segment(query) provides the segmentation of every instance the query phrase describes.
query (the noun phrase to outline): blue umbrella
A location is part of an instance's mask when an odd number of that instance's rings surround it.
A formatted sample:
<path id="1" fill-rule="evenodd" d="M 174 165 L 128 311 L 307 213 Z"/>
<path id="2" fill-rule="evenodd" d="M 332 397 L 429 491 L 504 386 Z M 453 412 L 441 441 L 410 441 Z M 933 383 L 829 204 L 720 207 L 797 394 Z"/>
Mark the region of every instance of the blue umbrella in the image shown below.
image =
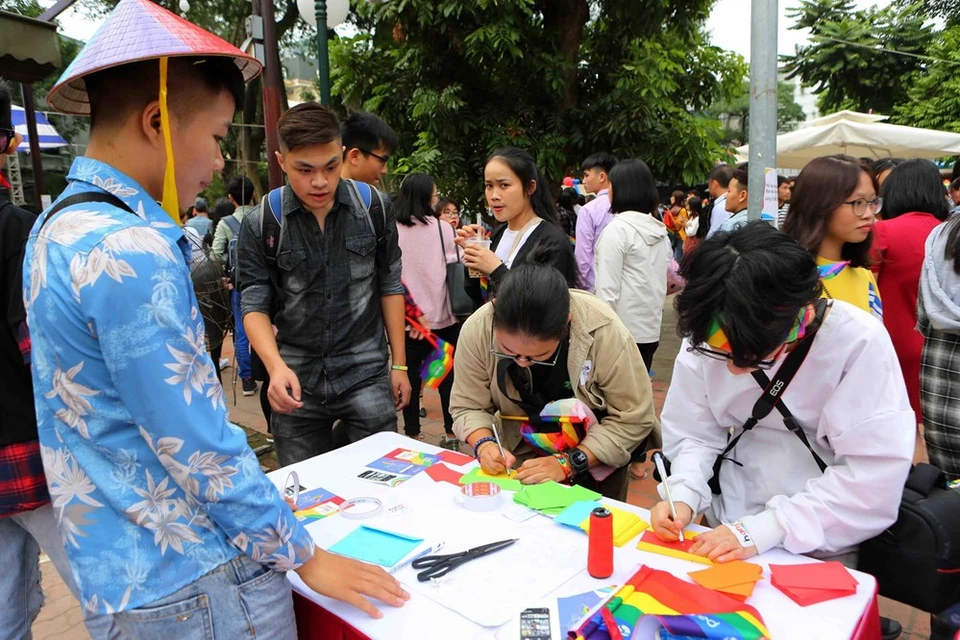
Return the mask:
<path id="1" fill-rule="evenodd" d="M 36 121 L 39 140 L 39 145 L 41 149 L 50 149 L 68 145 L 69 143 L 63 138 L 59 134 L 42 113 L 36 111 Z M 18 106 L 12 105 L 12 122 L 16 131 L 23 136 L 23 142 L 19 145 L 18 150 L 28 152 L 30 148 L 28 133 L 25 115 L 25 110 Z"/>

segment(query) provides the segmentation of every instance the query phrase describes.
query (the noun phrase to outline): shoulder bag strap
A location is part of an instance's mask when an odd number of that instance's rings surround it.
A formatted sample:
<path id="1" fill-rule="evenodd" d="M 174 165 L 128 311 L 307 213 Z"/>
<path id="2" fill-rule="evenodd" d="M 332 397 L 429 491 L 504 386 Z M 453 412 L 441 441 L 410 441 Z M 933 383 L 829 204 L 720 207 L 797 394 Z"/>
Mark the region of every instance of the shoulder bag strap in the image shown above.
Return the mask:
<path id="1" fill-rule="evenodd" d="M 266 262 L 270 268 L 275 265 L 282 238 L 282 221 L 283 215 L 282 206 L 284 186 L 271 191 L 263 197 L 261 208 L 261 233 L 264 246 Z"/>
<path id="2" fill-rule="evenodd" d="M 131 208 L 118 197 L 108 192 L 100 190 L 94 191 L 87 191 L 69 196 L 55 204 L 49 211 L 40 228 L 42 229 L 56 214 L 67 208 L 80 204 L 91 202 L 102 202 L 127 211 L 132 214 L 136 215 Z"/>

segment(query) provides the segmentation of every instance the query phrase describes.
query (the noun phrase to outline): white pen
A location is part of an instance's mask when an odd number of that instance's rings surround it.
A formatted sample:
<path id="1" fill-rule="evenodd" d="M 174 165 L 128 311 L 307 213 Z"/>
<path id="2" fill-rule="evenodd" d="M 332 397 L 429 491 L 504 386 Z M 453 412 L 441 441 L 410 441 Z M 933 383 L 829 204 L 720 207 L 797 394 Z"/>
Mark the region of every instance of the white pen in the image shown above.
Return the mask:
<path id="1" fill-rule="evenodd" d="M 667 480 L 668 478 L 662 456 L 659 452 L 653 454 L 653 459 L 656 467 L 661 478 L 669 508 L 673 519 L 676 523 L 677 517 L 677 513 L 675 504 L 672 498 Z M 679 531 L 679 541 L 684 542 L 683 528 L 681 527 Z"/>
<path id="2" fill-rule="evenodd" d="M 502 461 L 506 469 L 505 473 L 509 478 L 511 469 L 506 468 L 506 461 L 504 452 L 500 438 L 496 426 L 495 422 L 491 424 L 494 435 L 494 437 L 498 446 Z"/>
<path id="3" fill-rule="evenodd" d="M 430 547 L 411 557 L 392 568 L 387 572 L 391 575 L 410 564 L 414 561 L 427 555 L 438 551 L 443 548 L 444 544 L 445 543 L 441 542 L 436 545 Z"/>

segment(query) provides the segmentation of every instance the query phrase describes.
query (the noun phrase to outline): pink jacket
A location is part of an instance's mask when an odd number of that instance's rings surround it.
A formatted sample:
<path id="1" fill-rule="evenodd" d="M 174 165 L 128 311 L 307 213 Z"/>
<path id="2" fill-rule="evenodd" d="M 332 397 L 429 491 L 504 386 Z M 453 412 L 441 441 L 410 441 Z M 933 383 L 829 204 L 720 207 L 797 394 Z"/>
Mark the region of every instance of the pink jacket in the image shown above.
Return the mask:
<path id="1" fill-rule="evenodd" d="M 454 231 L 451 225 L 430 216 L 425 224 L 415 221 L 412 227 L 398 224 L 399 245 L 402 251 L 402 277 L 413 298 L 423 311 L 432 329 L 449 327 L 457 321 L 452 310 L 446 283 L 446 264 L 458 262 L 459 256 L 454 240 Z M 443 236 L 441 246 L 441 232 Z"/>

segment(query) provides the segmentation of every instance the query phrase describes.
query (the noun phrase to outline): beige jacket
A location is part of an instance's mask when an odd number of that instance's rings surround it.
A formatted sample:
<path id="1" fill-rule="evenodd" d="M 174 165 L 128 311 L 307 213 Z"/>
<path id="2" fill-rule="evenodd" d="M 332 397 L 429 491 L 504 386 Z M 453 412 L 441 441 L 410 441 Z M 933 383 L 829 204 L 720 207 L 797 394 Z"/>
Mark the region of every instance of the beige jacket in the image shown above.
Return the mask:
<path id="1" fill-rule="evenodd" d="M 618 468 L 629 463 L 631 452 L 650 435 L 654 436 L 649 446 L 660 447 L 660 426 L 655 416 L 651 384 L 637 348 L 630 333 L 608 305 L 586 292 L 571 290 L 571 316 L 568 373 L 577 398 L 593 409 L 604 409 L 609 415 L 590 430 L 582 443 L 603 463 Z M 501 394 L 496 381 L 496 357 L 491 353 L 493 308 L 488 302 L 463 324 L 455 352 L 455 377 L 450 404 L 456 435 L 463 441 L 475 430 L 489 427 L 500 416 L 520 416 L 523 411 Z M 503 446 L 514 452 L 523 442 L 517 420 L 502 420 Z M 508 379 L 508 394 L 515 398 L 520 396 Z"/>

